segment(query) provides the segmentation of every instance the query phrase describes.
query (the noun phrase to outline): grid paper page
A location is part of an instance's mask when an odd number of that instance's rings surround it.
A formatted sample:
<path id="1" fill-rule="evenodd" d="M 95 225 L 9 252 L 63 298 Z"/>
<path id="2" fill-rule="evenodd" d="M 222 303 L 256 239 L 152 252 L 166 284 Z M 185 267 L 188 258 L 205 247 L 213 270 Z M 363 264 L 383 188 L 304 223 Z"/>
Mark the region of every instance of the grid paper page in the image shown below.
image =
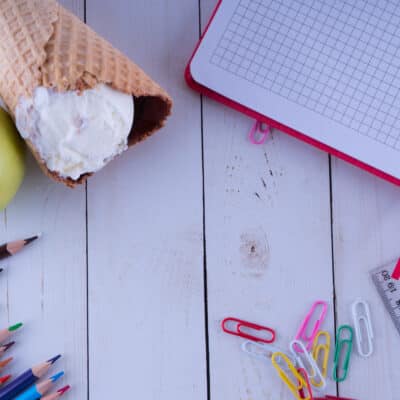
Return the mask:
<path id="1" fill-rule="evenodd" d="M 397 152 L 400 150 L 400 9 L 395 1 L 352 0 L 237 0 L 220 33 L 207 54 L 209 64 L 231 76 L 248 83 L 249 90 L 257 94 L 256 88 L 276 96 L 335 123 L 336 128 L 330 134 L 337 131 L 338 126 L 374 141 Z M 271 116 L 267 109 L 264 115 Z"/>
<path id="2" fill-rule="evenodd" d="M 228 71 L 272 91 L 277 94 L 334 120 L 362 134 L 370 136 L 390 146 L 400 149 L 400 47 L 400 7 L 393 2 L 375 1 L 306 1 L 297 0 L 283 1 L 261 1 L 241 0 L 230 22 L 212 57 L 211 62 Z"/>

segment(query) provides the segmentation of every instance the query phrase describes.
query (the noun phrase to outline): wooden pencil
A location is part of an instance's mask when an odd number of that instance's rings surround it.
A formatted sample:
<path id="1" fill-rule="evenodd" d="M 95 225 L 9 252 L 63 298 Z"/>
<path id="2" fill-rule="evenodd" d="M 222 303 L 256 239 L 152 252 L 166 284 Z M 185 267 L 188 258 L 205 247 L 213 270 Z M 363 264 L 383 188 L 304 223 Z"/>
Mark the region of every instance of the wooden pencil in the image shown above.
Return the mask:
<path id="1" fill-rule="evenodd" d="M 13 255 L 22 250 L 25 246 L 39 238 L 39 235 L 37 235 L 27 239 L 14 241 L 0 245 L 0 260 L 7 258 Z"/>
<path id="2" fill-rule="evenodd" d="M 23 325 L 22 323 L 18 323 L 16 324 L 11 326 L 5 329 L 0 330 L 0 343 L 2 343 L 15 333 L 14 332 L 21 328 Z"/>
<path id="3" fill-rule="evenodd" d="M 2 369 L 6 367 L 7 365 L 13 361 L 13 357 L 10 357 L 4 360 L 0 361 L 0 369 Z"/>
<path id="4" fill-rule="evenodd" d="M 60 389 L 56 392 L 50 394 L 43 397 L 42 396 L 42 400 L 56 400 L 58 399 L 70 389 L 70 386 L 68 385 Z"/>
<path id="5" fill-rule="evenodd" d="M 53 364 L 62 356 L 58 355 L 38 365 L 31 368 L 23 373 L 14 380 L 5 386 L 0 388 L 0 400 L 12 400 L 19 394 L 28 388 L 32 385 L 39 379 L 45 375 Z"/>
<path id="6" fill-rule="evenodd" d="M 5 384 L 12 376 L 13 375 L 8 374 L 10 375 L 7 375 L 0 377 L 0 386 Z"/>
<path id="7" fill-rule="evenodd" d="M 10 342 L 1 346 L 0 347 L 0 357 L 15 344 L 15 341 L 11 341 L 13 342 Z"/>
<path id="8" fill-rule="evenodd" d="M 58 379 L 64 375 L 64 372 L 60 372 L 55 375 L 31 387 L 16 397 L 15 396 L 15 400 L 36 400 L 41 398 L 52 388 L 54 384 Z"/>

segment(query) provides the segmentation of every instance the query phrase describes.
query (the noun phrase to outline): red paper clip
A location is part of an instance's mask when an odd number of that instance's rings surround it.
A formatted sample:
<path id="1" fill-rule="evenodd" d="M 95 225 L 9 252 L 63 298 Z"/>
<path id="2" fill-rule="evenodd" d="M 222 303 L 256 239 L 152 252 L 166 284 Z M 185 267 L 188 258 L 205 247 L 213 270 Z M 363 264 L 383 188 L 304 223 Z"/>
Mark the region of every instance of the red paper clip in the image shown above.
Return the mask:
<path id="1" fill-rule="evenodd" d="M 230 317 L 224 319 L 221 324 L 223 331 L 229 334 L 237 336 L 248 339 L 253 341 L 267 343 L 271 343 L 275 341 L 275 332 L 273 329 L 235 318 Z M 260 332 L 268 332 L 268 338 L 253 335 L 246 333 L 246 329 L 255 331 Z M 235 324 L 234 329 L 229 329 L 228 324 L 232 323 Z"/>
<path id="2" fill-rule="evenodd" d="M 348 398 L 333 396 L 327 395 L 324 397 L 318 397 L 313 399 L 316 400 L 355 400 L 357 399 L 352 399 Z"/>
<path id="3" fill-rule="evenodd" d="M 299 391 L 299 395 L 301 399 L 310 400 L 317 400 L 315 399 L 314 399 L 312 391 L 310 382 L 306 370 L 302 368 L 298 368 L 297 370 L 298 372 L 303 378 L 306 383 L 307 391 L 307 393 L 304 393 L 304 389 L 302 384 L 299 380 L 299 387 L 300 387 Z"/>

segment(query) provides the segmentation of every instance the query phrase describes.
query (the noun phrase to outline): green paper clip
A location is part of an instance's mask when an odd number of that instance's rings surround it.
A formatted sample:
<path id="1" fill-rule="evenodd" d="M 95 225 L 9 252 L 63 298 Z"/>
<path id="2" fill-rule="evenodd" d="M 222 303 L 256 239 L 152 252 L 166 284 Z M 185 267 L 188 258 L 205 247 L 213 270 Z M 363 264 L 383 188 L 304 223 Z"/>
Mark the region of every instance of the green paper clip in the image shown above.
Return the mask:
<path id="1" fill-rule="evenodd" d="M 342 382 L 347 378 L 350 359 L 352 351 L 353 343 L 353 337 L 354 333 L 352 327 L 348 325 L 343 325 L 339 327 L 337 334 L 336 341 L 335 355 L 334 360 L 333 377 L 334 381 L 338 382 Z M 347 344 L 347 349 L 345 354 L 343 364 L 341 368 L 339 364 L 340 362 L 340 357 L 342 352 Z M 348 331 L 348 338 L 343 338 L 342 332 Z M 338 373 L 339 369 L 343 371 L 343 375 L 338 378 Z"/>

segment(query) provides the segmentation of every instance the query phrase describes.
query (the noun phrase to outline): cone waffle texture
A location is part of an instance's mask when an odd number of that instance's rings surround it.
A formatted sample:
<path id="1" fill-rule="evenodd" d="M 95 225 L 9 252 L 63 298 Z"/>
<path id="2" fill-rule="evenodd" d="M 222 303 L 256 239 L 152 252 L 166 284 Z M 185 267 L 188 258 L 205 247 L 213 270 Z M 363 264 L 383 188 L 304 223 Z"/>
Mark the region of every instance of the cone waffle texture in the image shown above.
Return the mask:
<path id="1" fill-rule="evenodd" d="M 128 141 L 130 146 L 142 140 L 158 129 L 162 127 L 171 110 L 172 102 L 167 93 L 130 60 L 71 13 L 53 0 L 0 0 L 0 94 L 15 119 L 15 108 L 21 96 L 32 97 L 34 89 L 40 85 L 60 91 L 90 89 L 102 82 L 117 90 L 135 96 L 135 120 Z M 32 143 L 27 140 L 28 144 L 45 173 L 53 178 L 70 186 L 83 182 L 90 174 L 85 174 L 76 181 L 59 176 L 56 172 L 48 170 Z"/>

